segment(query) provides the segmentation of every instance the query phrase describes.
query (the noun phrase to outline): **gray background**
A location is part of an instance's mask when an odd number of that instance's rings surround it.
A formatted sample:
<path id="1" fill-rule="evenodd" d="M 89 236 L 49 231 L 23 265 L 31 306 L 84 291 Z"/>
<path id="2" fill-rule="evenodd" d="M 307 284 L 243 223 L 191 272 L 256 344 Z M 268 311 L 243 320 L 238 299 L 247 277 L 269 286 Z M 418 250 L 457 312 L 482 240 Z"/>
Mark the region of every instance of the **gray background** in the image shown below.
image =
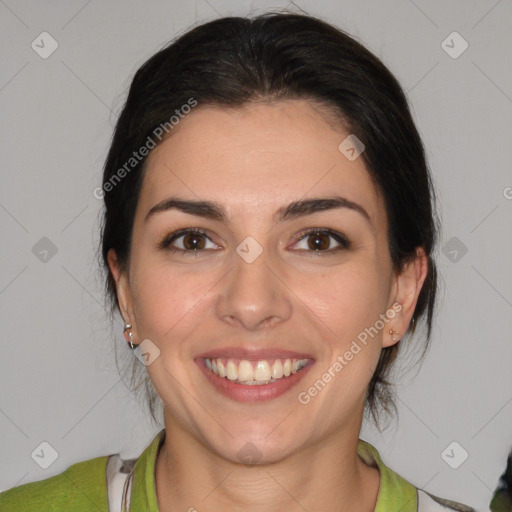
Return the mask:
<path id="1" fill-rule="evenodd" d="M 390 67 L 408 93 L 418 126 L 424 140 L 439 194 L 443 233 L 438 257 L 443 289 L 431 348 L 422 366 L 403 374 L 398 390 L 399 417 L 381 436 L 372 427 L 365 427 L 361 436 L 376 445 L 387 464 L 417 486 L 485 510 L 512 445 L 512 265 L 512 193 L 511 150 L 512 74 L 510 64 L 512 6 L 510 1 L 342 1 L 253 2 L 232 0 L 163 1 L 128 1 L 70 0 L 53 2 L 0 0 L 1 54 L 0 105 L 2 109 L 0 219 L 3 244 L 0 274 L 1 349 L 0 390 L 0 490 L 55 475 L 77 461 L 117 452 L 136 457 L 158 431 L 119 376 L 114 357 L 114 345 L 119 350 L 121 366 L 129 360 L 120 322 L 114 324 L 112 336 L 103 304 L 102 285 L 95 259 L 101 202 L 94 197 L 113 127 L 134 71 L 162 45 L 194 24 L 227 15 L 242 15 L 285 6 L 324 18 L 360 39 Z M 58 457 L 48 469 L 40 468 L 30 455 L 45 440 L 58 452 Z M 454 440 L 470 454 L 467 460 L 454 470 L 440 456 Z M 45 30 L 60 46 L 45 60 L 30 45 Z M 449 37 L 444 46 L 451 46 L 451 57 L 441 43 L 456 30 L 469 45 L 465 52 L 453 58 L 462 48 L 463 41 Z M 56 254 L 40 252 L 49 245 L 46 236 L 57 249 Z M 461 448 L 454 449 L 452 460 L 461 457 Z"/>

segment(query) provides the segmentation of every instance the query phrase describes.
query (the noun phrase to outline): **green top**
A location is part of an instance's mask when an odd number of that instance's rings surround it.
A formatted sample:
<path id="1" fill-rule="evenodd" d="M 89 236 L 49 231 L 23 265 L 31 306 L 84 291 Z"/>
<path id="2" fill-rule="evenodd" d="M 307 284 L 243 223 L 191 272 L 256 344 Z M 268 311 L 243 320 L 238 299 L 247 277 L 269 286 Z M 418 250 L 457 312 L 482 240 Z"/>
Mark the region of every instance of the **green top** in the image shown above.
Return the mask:
<path id="1" fill-rule="evenodd" d="M 108 512 L 109 508 L 106 481 L 106 466 L 109 456 L 103 456 L 73 464 L 61 473 L 41 481 L 24 484 L 0 493 L 0 511 L 7 512 Z M 377 467 L 380 472 L 380 487 L 375 512 L 399 511 L 404 512 L 418 512 L 418 498 L 417 489 L 399 475 L 384 465 L 377 450 L 369 442 L 358 439 L 357 452 L 366 463 Z M 150 444 L 142 453 L 135 463 L 130 509 L 135 512 L 158 512 L 155 482 L 155 463 L 159 447 L 165 438 L 165 428 L 158 433 Z"/>

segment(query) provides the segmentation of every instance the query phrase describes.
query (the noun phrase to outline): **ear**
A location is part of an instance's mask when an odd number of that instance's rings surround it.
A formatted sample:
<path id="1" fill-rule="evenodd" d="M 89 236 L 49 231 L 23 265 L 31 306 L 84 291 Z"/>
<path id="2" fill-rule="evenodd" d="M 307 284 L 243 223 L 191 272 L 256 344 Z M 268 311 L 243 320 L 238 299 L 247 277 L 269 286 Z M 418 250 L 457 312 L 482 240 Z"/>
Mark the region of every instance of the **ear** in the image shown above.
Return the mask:
<path id="1" fill-rule="evenodd" d="M 127 272 L 123 271 L 120 266 L 118 260 L 117 255 L 114 249 L 109 249 L 107 256 L 109 267 L 116 283 L 116 289 L 120 312 L 126 324 L 129 323 L 133 326 L 131 330 L 135 340 L 136 336 L 136 329 L 135 318 L 132 299 L 130 290 L 130 286 Z M 128 342 L 128 335 L 126 332 L 125 337 Z"/>
<path id="2" fill-rule="evenodd" d="M 428 259 L 423 248 L 419 247 L 416 251 L 415 259 L 406 264 L 402 272 L 396 275 L 395 287 L 395 291 L 392 295 L 394 299 L 389 306 L 389 308 L 396 303 L 401 304 L 401 309 L 387 325 L 383 338 L 383 347 L 391 346 L 397 343 L 407 330 L 415 310 L 419 295 L 428 272 Z M 390 329 L 394 330 L 393 334 L 388 333 Z M 397 341 L 392 340 L 394 336 Z M 392 309 L 396 310 L 397 305 Z"/>

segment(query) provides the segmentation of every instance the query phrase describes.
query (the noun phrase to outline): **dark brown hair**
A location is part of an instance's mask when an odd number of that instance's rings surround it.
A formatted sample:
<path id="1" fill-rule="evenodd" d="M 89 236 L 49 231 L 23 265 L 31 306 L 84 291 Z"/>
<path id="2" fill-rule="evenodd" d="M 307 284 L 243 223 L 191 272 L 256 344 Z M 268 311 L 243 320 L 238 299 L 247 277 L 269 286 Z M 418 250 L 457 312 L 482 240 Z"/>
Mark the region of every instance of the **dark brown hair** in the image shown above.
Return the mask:
<path id="1" fill-rule="evenodd" d="M 288 99 L 308 99 L 328 106 L 344 127 L 364 143 L 366 149 L 362 155 L 369 173 L 384 198 L 389 223 L 388 242 L 394 268 L 398 271 L 416 256 L 416 248 L 423 247 L 428 258 L 428 274 L 420 294 L 408 334 L 413 335 L 421 319 L 427 324 L 422 357 L 430 341 L 437 286 L 437 272 L 432 256 L 438 231 L 435 213 L 435 194 L 422 143 L 412 118 L 404 92 L 395 78 L 379 59 L 346 33 L 322 20 L 306 15 L 283 12 L 270 12 L 253 18 L 225 17 L 195 27 L 174 40 L 146 61 L 135 74 L 124 106 L 117 123 L 104 168 L 103 183 L 105 209 L 102 226 L 101 259 L 106 275 L 106 294 L 113 314 L 118 305 L 115 283 L 108 266 L 107 253 L 112 247 L 116 251 L 120 265 L 125 269 L 129 263 L 130 245 L 135 211 L 143 180 L 145 158 L 135 163 L 118 181 L 113 181 L 137 149 L 145 145 L 158 126 L 169 122 L 170 117 L 193 97 L 200 105 L 216 105 L 224 108 L 239 107 L 249 102 Z M 368 387 L 366 405 L 377 425 L 379 409 L 389 412 L 395 408 L 389 374 L 402 342 L 383 349 L 375 372 Z M 158 398 L 144 371 L 144 380 L 152 419 Z M 142 365 L 134 358 L 134 365 Z"/>

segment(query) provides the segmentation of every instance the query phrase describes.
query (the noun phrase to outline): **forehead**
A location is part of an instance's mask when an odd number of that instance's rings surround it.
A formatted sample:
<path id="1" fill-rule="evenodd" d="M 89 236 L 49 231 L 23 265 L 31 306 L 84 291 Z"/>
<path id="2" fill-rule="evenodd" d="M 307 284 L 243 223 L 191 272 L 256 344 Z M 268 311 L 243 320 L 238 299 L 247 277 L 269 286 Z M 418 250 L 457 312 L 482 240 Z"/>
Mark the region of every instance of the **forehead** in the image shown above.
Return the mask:
<path id="1" fill-rule="evenodd" d="M 234 216 L 253 207 L 262 215 L 267 207 L 270 214 L 285 203 L 310 196 L 340 195 L 360 204 L 369 212 L 376 230 L 385 213 L 381 195 L 370 176 L 361 157 L 351 161 L 338 149 L 340 143 L 350 134 L 332 123 L 320 106 L 305 100 L 288 100 L 269 103 L 258 103 L 235 108 L 224 108 L 215 106 L 198 106 L 175 126 L 169 136 L 149 154 L 146 164 L 146 169 L 137 214 L 144 215 L 153 206 L 170 195 L 178 193 L 191 199 L 206 199 L 219 202 Z"/>

